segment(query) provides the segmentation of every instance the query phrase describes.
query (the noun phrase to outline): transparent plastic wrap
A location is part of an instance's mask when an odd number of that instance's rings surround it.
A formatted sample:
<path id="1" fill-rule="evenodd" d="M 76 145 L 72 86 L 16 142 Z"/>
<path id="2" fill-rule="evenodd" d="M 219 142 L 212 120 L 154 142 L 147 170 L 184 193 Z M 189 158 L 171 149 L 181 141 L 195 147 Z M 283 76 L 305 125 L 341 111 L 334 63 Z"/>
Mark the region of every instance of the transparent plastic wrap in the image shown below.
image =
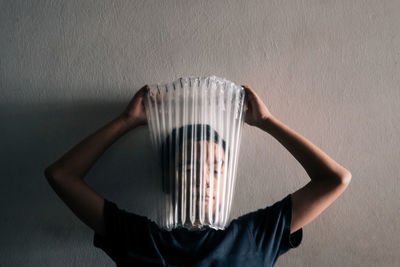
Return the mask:
<path id="1" fill-rule="evenodd" d="M 156 223 L 161 227 L 168 230 L 179 227 L 183 227 L 192 230 L 199 229 L 206 225 L 216 229 L 224 229 L 228 222 L 234 189 L 242 128 L 244 120 L 244 103 L 245 93 L 243 88 L 225 79 L 214 76 L 208 77 L 194 77 L 180 78 L 171 83 L 151 85 L 145 99 L 145 106 L 151 141 L 160 160 L 162 175 L 161 198 L 159 199 Z"/>

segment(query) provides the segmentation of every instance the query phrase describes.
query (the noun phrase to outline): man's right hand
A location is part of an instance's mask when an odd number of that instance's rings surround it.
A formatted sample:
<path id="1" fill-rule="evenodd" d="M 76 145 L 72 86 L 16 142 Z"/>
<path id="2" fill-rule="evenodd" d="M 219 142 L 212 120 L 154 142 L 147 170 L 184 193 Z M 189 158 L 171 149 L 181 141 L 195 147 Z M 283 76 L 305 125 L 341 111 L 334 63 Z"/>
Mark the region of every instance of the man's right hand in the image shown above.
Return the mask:
<path id="1" fill-rule="evenodd" d="M 252 88 L 246 85 L 242 85 L 242 86 L 245 90 L 245 107 L 246 108 L 245 122 L 253 126 L 260 127 L 263 122 L 264 121 L 269 118 L 273 116 L 272 115 L 266 106 L 260 98 L 255 92 Z"/>
<path id="2" fill-rule="evenodd" d="M 146 113 L 145 111 L 144 100 L 146 94 L 149 89 L 148 85 L 145 85 L 136 93 L 127 106 L 121 116 L 127 123 L 129 128 L 133 128 L 134 126 L 141 125 L 145 125 L 148 123 Z"/>

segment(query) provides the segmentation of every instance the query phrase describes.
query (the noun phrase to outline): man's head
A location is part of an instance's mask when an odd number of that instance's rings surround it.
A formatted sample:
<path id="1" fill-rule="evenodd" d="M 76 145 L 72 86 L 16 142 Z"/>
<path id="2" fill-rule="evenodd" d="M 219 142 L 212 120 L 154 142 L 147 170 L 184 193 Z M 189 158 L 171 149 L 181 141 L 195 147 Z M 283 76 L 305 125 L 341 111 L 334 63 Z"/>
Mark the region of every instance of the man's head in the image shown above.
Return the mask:
<path id="1" fill-rule="evenodd" d="M 171 199 L 173 204 L 177 203 L 176 212 L 180 213 L 182 212 L 186 213 L 184 220 L 191 214 L 196 219 L 203 216 L 203 220 L 208 221 L 209 215 L 216 213 L 217 200 L 220 206 L 223 200 L 224 193 L 224 189 L 227 185 L 226 180 L 227 175 L 226 166 L 229 153 L 226 153 L 226 142 L 219 135 L 216 131 L 206 124 L 197 124 L 195 125 L 186 125 L 172 131 L 170 135 L 166 138 L 162 146 L 163 186 L 163 191 L 171 195 Z"/>

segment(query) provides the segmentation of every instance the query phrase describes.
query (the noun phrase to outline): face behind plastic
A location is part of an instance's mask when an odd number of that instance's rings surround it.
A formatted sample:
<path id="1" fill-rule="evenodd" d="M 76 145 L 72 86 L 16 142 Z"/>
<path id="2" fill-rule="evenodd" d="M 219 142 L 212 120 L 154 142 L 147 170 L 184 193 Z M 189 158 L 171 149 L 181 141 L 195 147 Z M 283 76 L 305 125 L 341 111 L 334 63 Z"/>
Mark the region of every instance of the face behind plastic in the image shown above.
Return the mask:
<path id="1" fill-rule="evenodd" d="M 171 193 L 173 198 L 173 202 L 177 202 L 177 211 L 180 215 L 185 207 L 186 219 L 183 219 L 193 226 L 212 223 L 221 207 L 224 203 L 225 193 L 227 185 L 225 154 L 224 148 L 220 144 L 209 141 L 200 140 L 202 141 L 188 141 L 184 147 L 178 150 L 178 155 L 171 161 L 170 168 L 170 174 L 172 185 Z"/>

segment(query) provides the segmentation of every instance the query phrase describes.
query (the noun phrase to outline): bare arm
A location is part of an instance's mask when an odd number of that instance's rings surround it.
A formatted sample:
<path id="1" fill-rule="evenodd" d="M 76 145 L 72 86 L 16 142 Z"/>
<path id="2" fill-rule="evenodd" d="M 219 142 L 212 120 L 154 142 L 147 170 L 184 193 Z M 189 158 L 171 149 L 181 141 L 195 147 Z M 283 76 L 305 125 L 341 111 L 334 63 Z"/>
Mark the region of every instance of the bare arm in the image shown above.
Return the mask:
<path id="1" fill-rule="evenodd" d="M 320 149 L 304 137 L 299 134 L 274 117 L 269 117 L 260 127 L 273 136 L 291 153 L 304 168 L 308 174 L 311 180 L 309 183 L 292 194 L 293 208 L 292 222 L 291 229 L 291 234 L 312 221 L 328 207 L 347 187 L 351 179 L 351 173 L 346 169 L 336 162 Z"/>
<path id="2" fill-rule="evenodd" d="M 246 122 L 263 130 L 270 134 L 284 146 L 296 159 L 304 168 L 311 180 L 309 183 L 292 194 L 293 207 L 293 211 L 291 227 L 291 233 L 295 232 L 313 220 L 333 202 L 346 188 L 351 180 L 351 173 L 331 158 L 315 145 L 280 121 L 271 114 L 262 101 L 251 88 L 247 86 L 243 86 L 246 91 L 248 110 L 246 117 Z"/>
<path id="3" fill-rule="evenodd" d="M 49 183 L 53 189 L 58 195 L 74 213 L 82 221 L 98 233 L 105 235 L 105 229 L 102 214 L 104 202 L 104 198 L 83 181 L 84 177 L 99 157 L 120 137 L 130 130 L 147 123 L 145 115 L 144 107 L 142 103 L 143 96 L 146 88 L 144 86 L 133 98 L 124 112 L 119 116 L 92 134 L 87 137 L 71 149 L 58 160 L 45 169 L 45 175 Z"/>

